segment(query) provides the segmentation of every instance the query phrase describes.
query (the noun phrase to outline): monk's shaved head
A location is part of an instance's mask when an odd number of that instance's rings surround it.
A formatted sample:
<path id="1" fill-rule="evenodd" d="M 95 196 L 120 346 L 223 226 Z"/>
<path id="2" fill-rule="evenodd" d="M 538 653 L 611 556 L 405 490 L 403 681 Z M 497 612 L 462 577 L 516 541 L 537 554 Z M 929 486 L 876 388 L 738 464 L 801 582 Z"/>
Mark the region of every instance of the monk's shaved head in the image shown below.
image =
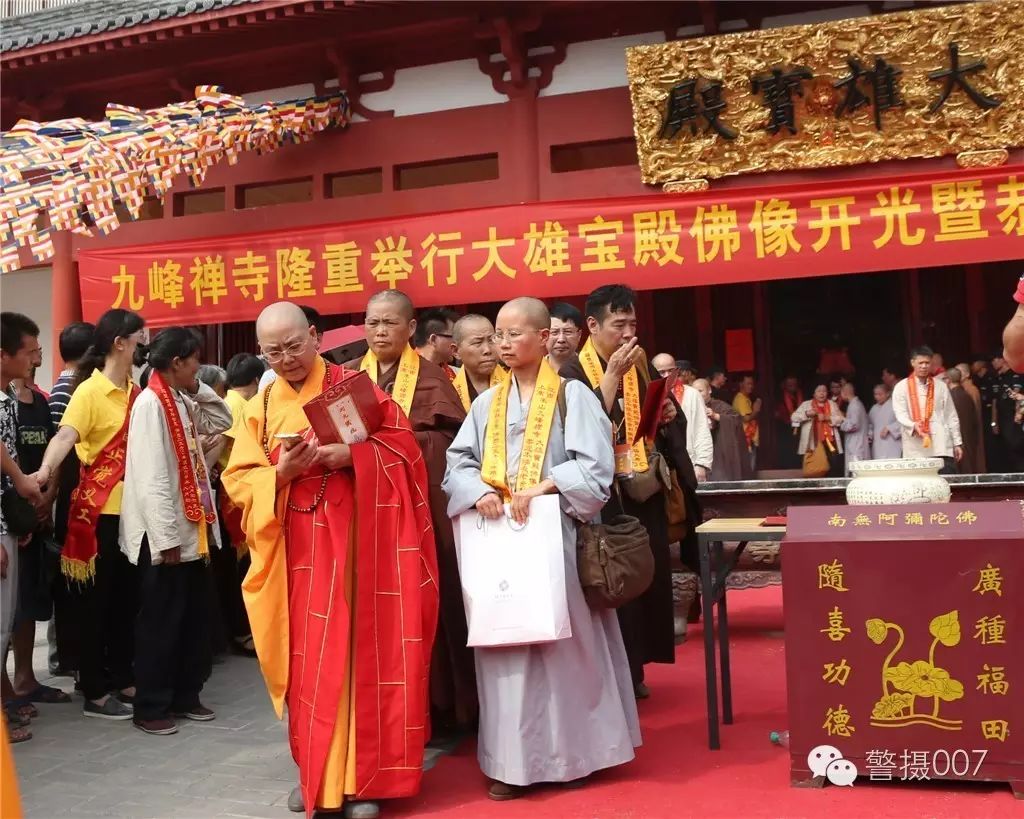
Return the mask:
<path id="1" fill-rule="evenodd" d="M 406 320 L 412 320 L 415 316 L 415 309 L 412 301 L 406 294 L 399 290 L 395 289 L 389 289 L 373 294 L 369 299 L 367 303 L 368 310 L 373 305 L 384 301 L 391 303 Z"/>
<path id="2" fill-rule="evenodd" d="M 670 354 L 664 353 L 660 353 L 651 358 L 651 363 L 657 370 L 666 369 L 674 369 L 676 366 L 675 360 Z"/>
<path id="3" fill-rule="evenodd" d="M 309 326 L 309 321 L 301 308 L 294 303 L 281 301 L 270 305 L 261 312 L 256 323 L 256 331 L 258 339 L 263 343 L 271 336 L 277 336 L 295 331 L 306 331 Z"/>
<path id="4" fill-rule="evenodd" d="M 692 385 L 695 389 L 701 390 L 706 389 L 710 392 L 710 383 L 706 379 L 700 378 L 694 381 Z"/>
<path id="5" fill-rule="evenodd" d="M 493 335 L 494 329 L 489 319 L 484 316 L 477 314 L 467 314 L 459 319 L 455 324 L 453 330 L 453 340 L 456 345 L 462 344 L 468 337 L 479 334 Z"/>
<path id="6" fill-rule="evenodd" d="M 519 297 L 508 302 L 502 307 L 499 315 L 507 313 L 514 313 L 519 315 L 527 327 L 538 330 L 550 330 L 550 314 L 546 306 L 541 300 L 530 297 Z"/>
<path id="7" fill-rule="evenodd" d="M 288 302 L 277 302 L 265 308 L 260 314 L 256 324 L 258 342 L 266 359 L 277 374 L 294 385 L 303 383 L 313 366 L 318 354 L 316 328 L 310 324 L 309 317 L 298 305 Z"/>

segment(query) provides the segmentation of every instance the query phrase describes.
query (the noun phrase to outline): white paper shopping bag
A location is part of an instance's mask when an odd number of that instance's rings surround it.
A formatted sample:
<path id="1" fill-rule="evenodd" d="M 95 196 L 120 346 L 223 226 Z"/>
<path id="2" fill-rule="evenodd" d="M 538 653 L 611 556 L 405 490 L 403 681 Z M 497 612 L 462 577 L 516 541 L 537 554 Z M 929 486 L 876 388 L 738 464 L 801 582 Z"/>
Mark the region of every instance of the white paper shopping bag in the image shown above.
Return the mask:
<path id="1" fill-rule="evenodd" d="M 529 521 L 521 527 L 506 516 L 496 521 L 486 520 L 473 509 L 463 513 L 455 522 L 454 528 L 468 627 L 470 647 L 505 646 L 542 643 L 571 637 L 566 591 L 566 584 L 559 502 L 557 495 L 544 495 L 531 500 Z"/>

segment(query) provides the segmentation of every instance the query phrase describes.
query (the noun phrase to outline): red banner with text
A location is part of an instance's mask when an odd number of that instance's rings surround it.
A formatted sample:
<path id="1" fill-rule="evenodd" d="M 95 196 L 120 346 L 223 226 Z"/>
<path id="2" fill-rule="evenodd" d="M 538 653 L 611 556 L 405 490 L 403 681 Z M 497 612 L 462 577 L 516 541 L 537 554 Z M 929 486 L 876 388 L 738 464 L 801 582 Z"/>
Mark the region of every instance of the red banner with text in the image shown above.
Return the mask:
<path id="1" fill-rule="evenodd" d="M 140 311 L 153 326 L 234 322 L 254 319 L 265 305 L 283 299 L 313 304 L 325 315 L 361 312 L 370 293 L 393 286 L 405 291 L 418 306 L 498 301 L 521 295 L 552 297 L 584 294 L 603 284 L 623 281 L 640 290 L 948 265 L 1024 258 L 1024 168 L 1005 167 L 922 176 L 628 198 L 537 203 L 375 220 L 145 246 L 98 248 L 78 252 L 84 319 L 93 320 L 112 306 Z"/>

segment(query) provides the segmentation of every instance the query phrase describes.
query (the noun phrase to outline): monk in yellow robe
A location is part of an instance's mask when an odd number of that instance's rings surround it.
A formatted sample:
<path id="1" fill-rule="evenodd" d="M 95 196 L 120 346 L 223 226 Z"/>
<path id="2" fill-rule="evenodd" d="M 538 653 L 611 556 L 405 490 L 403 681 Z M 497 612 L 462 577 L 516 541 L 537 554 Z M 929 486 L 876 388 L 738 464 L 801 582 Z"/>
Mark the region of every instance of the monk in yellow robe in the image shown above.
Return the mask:
<path id="1" fill-rule="evenodd" d="M 300 787 L 306 812 L 344 808 L 345 816 L 367 819 L 378 815 L 377 799 L 412 795 L 418 791 L 428 729 L 428 673 L 438 606 L 437 569 L 423 457 L 408 422 L 396 403 L 380 390 L 375 390 L 385 421 L 363 444 L 318 445 L 302 407 L 326 389 L 358 374 L 324 362 L 317 353 L 315 333 L 297 305 L 282 302 L 266 308 L 256 324 L 262 352 L 279 376 L 246 406 L 222 484 L 243 513 L 242 523 L 253 561 L 242 587 L 258 657 L 277 714 L 287 701 L 291 749 L 300 771 Z"/>

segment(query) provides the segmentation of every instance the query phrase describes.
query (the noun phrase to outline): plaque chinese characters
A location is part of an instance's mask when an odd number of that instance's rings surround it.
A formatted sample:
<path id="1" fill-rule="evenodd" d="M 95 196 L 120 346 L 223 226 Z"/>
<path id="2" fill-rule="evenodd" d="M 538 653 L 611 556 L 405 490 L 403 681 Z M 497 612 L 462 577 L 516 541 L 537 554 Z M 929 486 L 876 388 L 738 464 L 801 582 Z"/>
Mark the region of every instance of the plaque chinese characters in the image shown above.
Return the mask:
<path id="1" fill-rule="evenodd" d="M 1024 24 L 1023 0 L 995 0 L 865 16 L 807 25 L 767 28 L 628 48 L 627 66 L 642 181 L 657 184 L 745 173 L 840 166 L 899 159 L 990 151 L 1005 158 L 1005 149 L 1024 145 L 1024 51 L 1019 44 Z"/>
<path id="2" fill-rule="evenodd" d="M 820 773 L 807 756 L 820 746 L 831 746 L 865 778 L 876 781 L 946 779 L 1007 781 L 1019 796 L 1024 790 L 1024 658 L 1019 648 L 1024 637 L 1024 548 L 1024 507 L 1018 502 L 897 506 L 791 507 L 783 574 L 791 761 L 794 783 Z"/>

